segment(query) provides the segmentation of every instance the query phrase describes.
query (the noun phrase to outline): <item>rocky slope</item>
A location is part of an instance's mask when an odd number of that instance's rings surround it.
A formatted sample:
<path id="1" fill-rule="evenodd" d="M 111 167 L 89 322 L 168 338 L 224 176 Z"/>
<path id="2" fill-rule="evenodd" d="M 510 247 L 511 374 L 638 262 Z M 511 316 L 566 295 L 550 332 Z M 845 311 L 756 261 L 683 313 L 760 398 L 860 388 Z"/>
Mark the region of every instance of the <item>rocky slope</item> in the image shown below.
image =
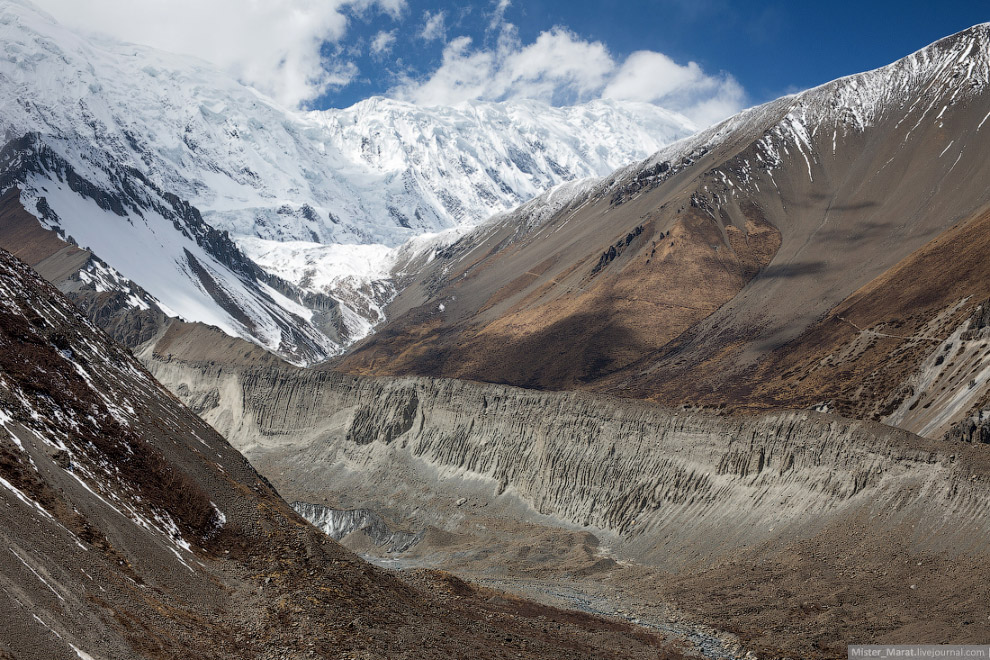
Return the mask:
<path id="1" fill-rule="evenodd" d="M 207 426 L 182 407 L 123 350 L 82 317 L 69 301 L 6 252 L 0 254 L 0 285 L 4 290 L 0 322 L 3 432 L 2 436 L 3 532 L 7 554 L 3 562 L 4 623 L 0 646 L 17 657 L 101 657 L 166 656 L 187 645 L 208 657 L 219 656 L 211 644 L 218 630 L 202 617 L 209 612 L 225 617 L 231 626 L 222 636 L 237 652 L 247 652 L 229 595 L 252 590 L 246 564 L 229 573 L 223 558 L 264 536 L 263 527 L 280 519 L 300 531 L 304 529 L 247 463 Z M 273 518 L 259 511 L 271 506 Z"/>
<path id="2" fill-rule="evenodd" d="M 412 653 L 421 658 L 616 657 L 657 657 L 662 639 L 624 624 L 555 610 L 481 591 L 439 573 L 419 574 L 406 583 L 357 559 L 299 517 L 228 443 L 157 383 L 128 352 L 87 321 L 69 301 L 22 262 L 0 250 L 0 533 L 3 543 L 0 572 L 0 656 L 19 658 L 279 658 L 332 657 L 393 658 Z"/>
<path id="3" fill-rule="evenodd" d="M 745 409 L 824 407 L 850 416 L 880 420 L 940 438 L 954 422 L 982 410 L 988 392 L 980 337 L 965 341 L 958 361 L 937 356 L 960 350 L 959 334 L 971 335 L 967 320 L 990 295 L 983 265 L 989 193 L 980 182 L 990 175 L 984 154 L 990 146 L 990 26 L 981 25 L 942 40 L 887 67 L 847 78 L 746 111 L 575 194 L 547 215 L 539 206 L 526 207 L 485 225 L 442 252 L 389 307 L 390 322 L 343 359 L 340 367 L 355 374 L 438 375 L 550 389 L 590 389 L 657 401 Z"/>
<path id="4" fill-rule="evenodd" d="M 395 529 L 422 535 L 408 552 L 424 561 L 438 553 L 448 561 L 490 576 L 528 574 L 537 560 L 543 569 L 616 581 L 634 572 L 623 561 L 654 567 L 659 573 L 636 581 L 644 599 L 668 593 L 673 602 L 739 633 L 757 648 L 808 657 L 839 657 L 851 640 L 975 641 L 990 630 L 990 613 L 970 589 L 984 569 L 990 457 L 982 446 L 935 442 L 885 426 L 807 411 L 732 418 L 583 393 L 554 393 L 428 378 L 369 379 L 330 372 L 292 371 L 195 363 L 161 353 L 147 360 L 156 374 L 235 444 L 291 499 L 320 519 L 339 521 L 328 510 L 369 509 L 393 527 L 378 530 L 383 545 Z M 592 532 L 602 542 L 577 539 L 539 561 L 535 546 L 548 529 Z M 793 609 L 803 603 L 813 610 L 797 617 Z"/>

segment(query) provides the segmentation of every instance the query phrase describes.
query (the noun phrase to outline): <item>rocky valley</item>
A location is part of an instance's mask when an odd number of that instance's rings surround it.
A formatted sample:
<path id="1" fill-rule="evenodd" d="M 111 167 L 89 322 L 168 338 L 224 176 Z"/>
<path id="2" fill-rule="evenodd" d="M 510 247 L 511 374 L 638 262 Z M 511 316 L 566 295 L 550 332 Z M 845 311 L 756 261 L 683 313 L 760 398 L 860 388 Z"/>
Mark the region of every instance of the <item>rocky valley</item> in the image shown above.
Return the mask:
<path id="1" fill-rule="evenodd" d="M 0 658 L 845 658 L 848 643 L 985 643 L 990 636 L 986 538 L 990 528 L 990 272 L 987 265 L 990 89 L 990 24 L 976 25 L 886 66 L 749 109 L 699 132 L 687 118 L 646 103 L 599 101 L 563 109 L 520 100 L 430 108 L 377 97 L 340 111 L 293 112 L 201 62 L 71 31 L 25 1 L 0 0 L 0 95 L 6 143 L 0 151 L 0 549 Z"/>
<path id="2" fill-rule="evenodd" d="M 152 371 L 243 452 L 312 521 L 328 520 L 328 511 L 374 510 L 378 520 L 344 529 L 340 537 L 355 550 L 413 566 L 442 565 L 479 580 L 506 580 L 518 589 L 572 582 L 581 594 L 611 583 L 656 608 L 660 601 L 714 627 L 735 632 L 762 656 L 838 657 L 849 639 L 907 640 L 919 634 L 933 642 L 979 638 L 990 626 L 974 575 L 982 575 L 988 471 L 984 446 L 928 440 L 887 426 L 808 411 L 733 417 L 582 393 L 556 393 L 429 378 L 367 378 L 334 373 L 199 364 L 161 353 L 144 358 Z M 973 593 L 954 608 L 920 606 L 959 592 Z"/>
<path id="3" fill-rule="evenodd" d="M 10 254 L 0 251 L 0 360 L 3 397 L 0 401 L 0 491 L 4 504 L 0 514 L 5 555 L 0 581 L 2 596 L 0 654 L 6 658 L 266 658 L 341 657 L 390 658 L 412 653 L 421 658 L 615 657 L 680 657 L 661 637 L 625 624 L 538 605 L 467 584 L 446 573 L 425 570 L 402 579 L 360 560 L 297 515 L 235 449 L 152 378 L 129 352 L 89 322 L 62 294 Z"/>

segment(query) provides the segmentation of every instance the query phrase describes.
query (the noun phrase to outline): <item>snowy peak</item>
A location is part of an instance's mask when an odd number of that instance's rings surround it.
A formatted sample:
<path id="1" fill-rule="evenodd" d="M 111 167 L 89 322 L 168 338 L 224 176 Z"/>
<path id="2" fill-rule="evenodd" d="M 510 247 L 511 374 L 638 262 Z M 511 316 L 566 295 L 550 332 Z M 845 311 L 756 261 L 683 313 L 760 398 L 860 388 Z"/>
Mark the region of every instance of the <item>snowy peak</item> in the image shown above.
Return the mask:
<path id="1" fill-rule="evenodd" d="M 292 112 L 200 61 L 127 44 L 77 35 L 24 5 L 7 5 L 0 19 L 3 55 L 0 59 L 0 100 L 6 109 L 0 125 L 12 136 L 32 132 L 66 141 L 66 146 L 100 144 L 117 162 L 137 168 L 162 189 L 192 203 L 212 226 L 238 236 L 331 243 L 379 243 L 394 247 L 416 235 L 482 219 L 508 209 L 563 181 L 594 175 L 601 176 L 695 130 L 686 118 L 646 104 L 599 102 L 572 109 L 556 109 L 537 103 L 473 103 L 454 108 L 423 108 L 377 97 L 347 109 L 313 113 Z"/>
<path id="2" fill-rule="evenodd" d="M 946 98 L 948 103 L 978 94 L 990 83 L 990 24 L 981 24 L 940 40 L 887 66 L 860 74 L 845 77 L 792 97 L 794 104 L 793 116 L 806 117 L 809 122 L 831 120 L 861 130 L 878 122 L 885 117 L 891 117 L 937 98 Z"/>
<path id="3" fill-rule="evenodd" d="M 695 130 L 687 119 L 651 105 L 601 101 L 574 108 L 553 108 L 537 102 L 473 103 L 426 109 L 393 100 L 374 98 L 347 109 L 310 114 L 325 133 L 330 143 L 353 163 L 380 176 L 386 197 L 384 212 L 402 228 L 435 231 L 464 223 L 474 224 L 498 212 L 505 211 L 565 181 L 603 175 Z"/>
<path id="4" fill-rule="evenodd" d="M 206 225 L 197 210 L 170 193 L 164 192 L 135 168 L 123 167 L 96 149 L 82 162 L 83 174 L 33 133 L 7 144 L 0 152 L 0 190 L 20 189 L 19 201 L 49 229 L 55 230 L 67 241 L 96 254 L 111 265 L 94 284 L 99 291 L 121 292 L 137 282 L 143 289 L 132 304 L 139 310 L 152 305 L 169 316 L 210 323 L 231 335 L 249 339 L 295 363 L 317 362 L 339 351 L 339 332 L 334 321 L 335 303 L 303 292 L 267 273 L 245 257 L 226 234 Z M 94 273 L 80 272 L 81 279 L 93 277 Z M 325 318 L 318 318 L 315 309 L 321 309 Z"/>
<path id="5" fill-rule="evenodd" d="M 872 129 L 873 148 L 887 149 L 892 160 L 902 148 L 913 149 L 919 145 L 918 132 L 927 127 L 942 129 L 951 110 L 980 108 L 990 81 L 990 23 L 980 24 L 940 40 L 889 65 L 877 69 L 840 78 L 820 86 L 746 110 L 706 130 L 666 146 L 642 162 L 623 168 L 605 179 L 589 194 L 594 197 L 614 196 L 618 200 L 626 200 L 649 191 L 680 172 L 700 164 L 711 167 L 721 158 L 730 161 L 707 174 L 718 181 L 705 189 L 720 188 L 724 194 L 737 194 L 749 189 L 757 171 L 772 172 L 796 163 L 812 182 L 818 176 L 841 176 L 835 156 L 845 143 L 855 142 L 858 148 L 867 148 L 860 140 Z M 979 132 L 990 117 L 990 106 L 969 125 L 958 127 L 968 135 Z M 958 139 L 952 144 L 941 145 L 956 155 L 965 147 L 964 140 Z"/>
<path id="6" fill-rule="evenodd" d="M 0 2 L 0 129 L 8 140 L 30 135 L 39 149 L 32 172 L 9 173 L 4 190 L 17 185 L 29 212 L 105 261 L 119 276 L 145 289 L 165 314 L 215 325 L 231 335 L 246 338 L 296 363 L 310 363 L 334 355 L 381 319 L 379 306 L 390 297 L 391 283 L 370 281 L 350 267 L 368 254 L 383 255 L 414 237 L 482 221 L 567 180 L 603 175 L 695 130 L 685 118 L 648 105 L 601 102 L 559 110 L 536 103 L 472 103 L 453 108 L 422 108 L 377 97 L 345 110 L 308 113 L 291 111 L 198 60 L 68 30 L 27 3 Z M 288 262 L 276 270 L 292 283 L 263 270 L 242 253 L 291 255 L 278 244 L 308 242 L 304 257 L 313 267 Z M 380 262 L 361 270 L 378 273 L 386 266 Z M 314 274 L 314 268 L 337 268 L 343 271 Z M 332 255 L 316 255 L 326 245 Z"/>

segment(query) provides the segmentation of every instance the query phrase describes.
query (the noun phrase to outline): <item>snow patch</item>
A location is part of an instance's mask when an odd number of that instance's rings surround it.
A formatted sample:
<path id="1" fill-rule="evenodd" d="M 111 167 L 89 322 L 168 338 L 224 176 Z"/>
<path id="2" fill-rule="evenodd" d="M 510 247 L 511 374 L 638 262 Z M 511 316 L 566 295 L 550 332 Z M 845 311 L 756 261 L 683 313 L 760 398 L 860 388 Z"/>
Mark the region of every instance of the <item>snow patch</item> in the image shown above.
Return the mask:
<path id="1" fill-rule="evenodd" d="M 73 645 L 70 642 L 69 645 L 81 660 L 95 660 L 92 656 Z"/>

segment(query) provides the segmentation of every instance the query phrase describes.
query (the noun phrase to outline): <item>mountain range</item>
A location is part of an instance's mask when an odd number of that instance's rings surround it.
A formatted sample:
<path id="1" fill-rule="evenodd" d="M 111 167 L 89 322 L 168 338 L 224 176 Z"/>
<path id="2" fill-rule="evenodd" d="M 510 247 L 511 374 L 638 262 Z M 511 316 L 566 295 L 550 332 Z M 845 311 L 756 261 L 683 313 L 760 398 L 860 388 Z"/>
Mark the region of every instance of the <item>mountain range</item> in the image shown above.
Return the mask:
<path id="1" fill-rule="evenodd" d="M 114 279 L 133 281 L 169 317 L 208 323 L 273 351 L 296 363 L 315 363 L 335 354 L 378 322 L 388 286 L 370 282 L 388 266 L 391 249 L 418 235 L 478 223 L 562 182 L 604 174 L 696 129 L 686 118 L 648 104 L 601 101 L 562 110 L 534 102 L 466 104 L 455 108 L 423 108 L 378 97 L 344 110 L 305 113 L 289 110 L 202 62 L 68 30 L 24 0 L 5 0 L 0 6 L 3 55 L 0 59 L 0 128 L 8 141 L 8 161 L 2 193 L 17 185 L 26 210 L 100 258 L 115 272 Z"/>
<path id="2" fill-rule="evenodd" d="M 990 426 L 990 274 L 986 260 L 990 199 L 990 24 L 973 26 L 883 67 L 754 107 L 700 132 L 684 118 L 649 105 L 600 101 L 568 109 L 517 101 L 428 109 L 381 98 L 326 112 L 289 111 L 205 63 L 66 29 L 23 0 L 0 0 L 0 119 L 6 138 L 0 157 L 0 525 L 9 554 L 0 565 L 0 658 L 261 657 L 585 658 L 589 657 L 840 658 L 852 642 L 978 643 L 990 634 L 986 581 Z"/>

